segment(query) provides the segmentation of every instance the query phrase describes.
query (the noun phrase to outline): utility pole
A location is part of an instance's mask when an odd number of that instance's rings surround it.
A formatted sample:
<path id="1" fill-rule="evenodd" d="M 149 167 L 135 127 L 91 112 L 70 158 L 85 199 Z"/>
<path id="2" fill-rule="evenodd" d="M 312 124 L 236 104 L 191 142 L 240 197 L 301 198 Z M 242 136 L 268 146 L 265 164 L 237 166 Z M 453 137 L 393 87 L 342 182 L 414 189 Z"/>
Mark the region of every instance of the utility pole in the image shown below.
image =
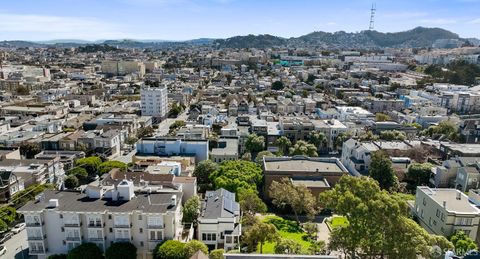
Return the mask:
<path id="1" fill-rule="evenodd" d="M 374 30 L 374 21 L 376 10 L 376 4 L 374 3 L 372 3 L 371 12 L 370 20 L 369 29 L 370 31 Z"/>

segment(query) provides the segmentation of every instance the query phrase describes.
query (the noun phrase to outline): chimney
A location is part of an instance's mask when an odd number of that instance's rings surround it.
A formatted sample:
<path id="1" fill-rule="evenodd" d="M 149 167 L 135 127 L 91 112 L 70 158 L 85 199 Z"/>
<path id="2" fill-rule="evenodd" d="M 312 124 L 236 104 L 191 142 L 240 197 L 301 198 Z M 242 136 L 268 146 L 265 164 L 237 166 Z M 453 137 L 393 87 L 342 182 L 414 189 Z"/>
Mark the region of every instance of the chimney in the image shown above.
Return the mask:
<path id="1" fill-rule="evenodd" d="M 177 197 L 175 194 L 171 196 L 171 206 L 176 206 L 177 204 Z"/>
<path id="2" fill-rule="evenodd" d="M 446 208 L 447 202 L 445 201 L 443 201 L 443 207 Z"/>
<path id="3" fill-rule="evenodd" d="M 461 192 L 459 191 L 457 191 L 456 199 L 459 200 L 461 200 Z"/>
<path id="4" fill-rule="evenodd" d="M 57 199 L 50 199 L 49 202 L 49 208 L 57 208 L 59 205 L 59 200 Z"/>

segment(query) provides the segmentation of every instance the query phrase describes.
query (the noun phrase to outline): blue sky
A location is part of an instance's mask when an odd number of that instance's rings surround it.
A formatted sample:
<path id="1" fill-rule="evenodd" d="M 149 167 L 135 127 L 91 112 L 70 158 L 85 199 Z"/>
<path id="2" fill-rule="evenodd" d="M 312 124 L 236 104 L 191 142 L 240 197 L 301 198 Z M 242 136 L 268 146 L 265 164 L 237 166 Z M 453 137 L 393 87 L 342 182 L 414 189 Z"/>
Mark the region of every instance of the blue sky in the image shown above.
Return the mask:
<path id="1" fill-rule="evenodd" d="M 205 37 L 212 38 L 223 38 L 237 35 L 256 34 L 270 34 L 285 37 L 293 37 L 303 35 L 313 31 L 340 31 L 354 32 L 368 29 L 372 0 L 204 0 L 3 0 L 0 6 L 0 40 L 28 40 L 81 39 L 88 40 L 129 38 L 134 39 L 150 39 L 183 40 Z M 480 37 L 480 0 L 375 0 L 377 9 L 374 29 L 385 32 L 392 32 L 410 29 L 418 26 L 447 28 L 463 37 Z"/>

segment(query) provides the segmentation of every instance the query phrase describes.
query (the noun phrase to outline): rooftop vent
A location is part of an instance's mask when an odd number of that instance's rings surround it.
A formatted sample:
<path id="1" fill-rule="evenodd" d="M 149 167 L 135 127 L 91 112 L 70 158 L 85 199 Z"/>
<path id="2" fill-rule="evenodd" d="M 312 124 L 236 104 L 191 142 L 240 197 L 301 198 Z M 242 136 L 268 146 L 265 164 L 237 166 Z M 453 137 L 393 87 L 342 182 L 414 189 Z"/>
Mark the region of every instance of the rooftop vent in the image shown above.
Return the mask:
<path id="1" fill-rule="evenodd" d="M 51 199 L 50 198 L 48 207 L 51 208 L 57 208 L 59 205 L 59 200 L 57 199 Z"/>

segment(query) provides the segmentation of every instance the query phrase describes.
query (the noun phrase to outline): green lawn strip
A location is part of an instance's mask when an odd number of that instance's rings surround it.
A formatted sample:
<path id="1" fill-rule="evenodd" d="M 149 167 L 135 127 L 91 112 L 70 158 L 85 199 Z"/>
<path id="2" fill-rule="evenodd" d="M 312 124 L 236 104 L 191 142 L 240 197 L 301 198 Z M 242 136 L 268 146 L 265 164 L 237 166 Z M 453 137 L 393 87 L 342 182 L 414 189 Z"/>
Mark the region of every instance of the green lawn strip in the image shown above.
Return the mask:
<path id="1" fill-rule="evenodd" d="M 344 227 L 348 225 L 348 222 L 346 218 L 342 216 L 335 216 L 325 222 L 329 225 L 330 229 L 333 229 L 339 227 Z"/>
<path id="2" fill-rule="evenodd" d="M 301 244 L 305 250 L 312 244 L 308 241 L 304 240 L 304 236 L 307 234 L 297 225 L 295 221 L 286 220 L 280 217 L 276 216 L 266 216 L 263 221 L 274 224 L 277 228 L 281 237 L 294 240 Z M 271 242 L 268 242 L 263 245 L 263 254 L 274 254 L 275 243 Z M 258 246 L 257 251 L 259 254 L 260 250 L 260 246 Z"/>

